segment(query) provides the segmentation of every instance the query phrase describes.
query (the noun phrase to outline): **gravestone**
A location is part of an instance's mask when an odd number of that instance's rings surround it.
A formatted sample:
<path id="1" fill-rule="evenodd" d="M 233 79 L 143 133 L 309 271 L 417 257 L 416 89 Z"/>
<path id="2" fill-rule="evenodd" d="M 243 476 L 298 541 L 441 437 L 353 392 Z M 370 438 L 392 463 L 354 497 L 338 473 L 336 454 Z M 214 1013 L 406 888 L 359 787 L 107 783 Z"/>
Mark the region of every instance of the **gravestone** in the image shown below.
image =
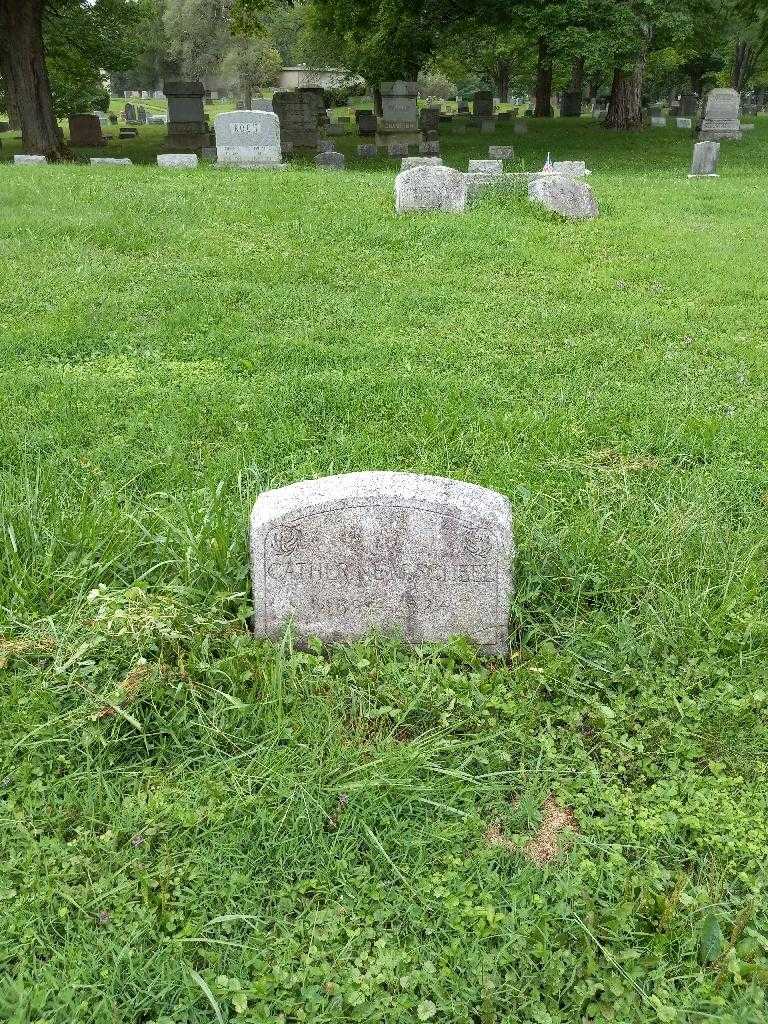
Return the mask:
<path id="1" fill-rule="evenodd" d="M 214 122 L 218 165 L 254 169 L 283 169 L 286 165 L 281 162 L 280 124 L 277 114 L 267 112 L 238 110 L 218 114 Z"/>
<path id="2" fill-rule="evenodd" d="M 528 182 L 528 191 L 529 199 L 550 211 L 568 219 L 591 219 L 599 215 L 592 191 L 588 185 L 563 175 L 551 173 L 537 174 Z"/>
<path id="3" fill-rule="evenodd" d="M 685 93 L 680 97 L 679 110 L 680 116 L 692 118 L 696 115 L 698 108 L 698 100 L 697 96 L 691 93 Z"/>
<path id="4" fill-rule="evenodd" d="M 440 156 L 440 145 L 439 141 L 424 141 L 419 144 L 418 150 L 420 155 L 425 156 Z"/>
<path id="5" fill-rule="evenodd" d="M 662 116 L 652 115 L 650 119 L 650 123 L 652 127 L 666 127 L 666 117 Z"/>
<path id="6" fill-rule="evenodd" d="M 118 139 L 130 139 L 138 137 L 138 132 L 136 128 L 124 127 L 119 128 Z"/>
<path id="7" fill-rule="evenodd" d="M 708 177 L 718 177 L 717 170 L 717 164 L 719 156 L 720 143 L 715 141 L 702 141 L 694 144 L 691 171 L 688 176 L 689 178 Z"/>
<path id="8" fill-rule="evenodd" d="M 327 139 L 319 139 L 317 147 L 317 152 L 329 152 L 334 151 L 334 144 L 331 140 Z"/>
<path id="9" fill-rule="evenodd" d="M 268 112 L 275 112 L 273 100 L 258 98 L 252 99 L 250 109 Z"/>
<path id="10" fill-rule="evenodd" d="M 503 164 L 501 159 L 470 159 L 468 165 L 468 173 L 479 173 L 488 175 L 499 176 L 503 173 Z"/>
<path id="11" fill-rule="evenodd" d="M 171 168 L 184 169 L 196 168 L 198 165 L 198 155 L 194 154 L 158 154 L 157 161 L 158 166 Z"/>
<path id="12" fill-rule="evenodd" d="M 132 165 L 132 160 L 128 158 L 100 157 L 90 157 L 90 165 L 122 166 Z"/>
<path id="13" fill-rule="evenodd" d="M 749 131 L 754 130 L 756 124 L 752 123 L 742 123 L 741 128 L 742 132 L 745 131 Z"/>
<path id="14" fill-rule="evenodd" d="M 338 137 L 346 135 L 346 129 L 344 125 L 337 123 L 331 123 L 326 126 L 326 135 L 333 137 Z"/>
<path id="15" fill-rule="evenodd" d="M 164 91 L 168 101 L 168 130 L 164 149 L 169 152 L 201 152 L 203 147 L 209 145 L 209 132 L 205 118 L 203 98 L 205 91 L 202 83 L 191 81 L 165 82 Z"/>
<path id="16" fill-rule="evenodd" d="M 560 113 L 560 117 L 573 117 L 577 118 L 581 116 L 583 97 L 582 90 L 578 90 L 564 91 L 561 104 Z"/>
<path id="17" fill-rule="evenodd" d="M 357 146 L 357 156 L 367 158 L 376 157 L 378 154 L 378 148 L 375 144 L 369 143 L 362 143 Z"/>
<path id="18" fill-rule="evenodd" d="M 514 158 L 514 151 L 512 146 L 498 146 L 490 145 L 488 151 L 488 156 L 492 159 L 510 160 Z"/>
<path id="19" fill-rule="evenodd" d="M 740 110 L 740 95 L 736 90 L 728 88 L 717 88 L 710 91 L 707 98 L 704 118 L 699 133 L 700 141 L 718 141 L 724 139 L 741 139 Z"/>
<path id="20" fill-rule="evenodd" d="M 466 208 L 467 194 L 465 176 L 452 168 L 441 166 L 427 166 L 421 165 L 402 171 L 397 175 L 395 183 L 395 206 L 398 213 L 424 211 L 463 212 Z"/>
<path id="21" fill-rule="evenodd" d="M 14 154 L 14 165 L 33 165 L 46 164 L 48 159 L 43 155 L 24 154 Z"/>
<path id="22" fill-rule="evenodd" d="M 438 132 L 440 121 L 440 113 L 439 109 L 429 108 L 423 108 L 419 114 L 419 124 L 422 134 L 432 131 Z"/>
<path id="23" fill-rule="evenodd" d="M 162 90 L 155 90 L 153 93 L 153 99 L 157 101 L 162 100 L 166 97 Z"/>
<path id="24" fill-rule="evenodd" d="M 378 122 L 375 114 L 371 111 L 357 111 L 356 118 L 358 134 L 363 137 L 375 136 Z"/>
<path id="25" fill-rule="evenodd" d="M 70 142 L 73 147 L 99 147 L 106 146 L 107 142 L 103 136 L 99 118 L 93 114 L 75 114 L 68 117 Z"/>
<path id="26" fill-rule="evenodd" d="M 553 161 L 552 166 L 553 172 L 574 178 L 583 178 L 590 175 L 591 171 L 587 169 L 584 161 L 572 160 L 565 160 L 563 161 Z"/>
<path id="27" fill-rule="evenodd" d="M 314 106 L 316 112 L 318 129 L 322 129 L 326 127 L 329 121 L 325 105 L 324 90 L 319 87 L 302 87 L 296 90 L 308 99 Z"/>
<path id="28" fill-rule="evenodd" d="M 317 154 L 314 159 L 317 167 L 321 169 L 332 170 L 343 170 L 345 167 L 345 156 L 341 153 L 333 151 L 326 151 Z"/>
<path id="29" fill-rule="evenodd" d="M 131 103 L 126 103 L 124 109 L 123 114 L 124 118 L 127 123 L 137 123 L 136 106 Z"/>
<path id="30" fill-rule="evenodd" d="M 464 635 L 486 653 L 503 654 L 509 649 L 508 617 L 513 588 L 514 545 L 509 501 L 499 493 L 465 482 L 406 473 L 364 472 L 304 481 L 261 494 L 252 511 L 250 527 L 251 572 L 254 605 L 253 632 L 258 637 L 281 638 L 289 624 L 301 646 L 315 636 L 325 643 L 349 642 L 373 632 L 400 633 L 409 644 L 443 642 Z"/>
<path id="31" fill-rule="evenodd" d="M 319 126 L 317 102 L 314 95 L 298 91 L 280 91 L 273 94 L 272 105 L 280 123 L 280 136 L 284 151 L 289 150 L 298 153 L 316 153 L 319 137 Z"/>
<path id="32" fill-rule="evenodd" d="M 513 133 L 517 135 L 524 135 L 528 133 L 528 127 L 526 123 L 522 121 L 516 121 L 513 126 Z"/>
<path id="33" fill-rule="evenodd" d="M 475 117 L 482 118 L 492 118 L 494 113 L 493 96 L 489 90 L 477 90 L 473 96 L 473 113 Z"/>
<path id="34" fill-rule="evenodd" d="M 437 156 L 407 156 L 402 159 L 401 164 L 401 171 L 407 170 L 413 167 L 420 166 L 442 166 L 442 159 Z"/>
<path id="35" fill-rule="evenodd" d="M 468 103 L 466 100 L 460 100 L 457 105 L 457 114 L 467 114 L 471 111 Z"/>
<path id="36" fill-rule="evenodd" d="M 387 151 L 388 156 L 393 157 L 397 157 L 408 156 L 409 150 L 409 146 L 404 143 L 393 142 L 388 144 Z"/>
<path id="37" fill-rule="evenodd" d="M 676 124 L 677 128 L 682 129 L 692 129 L 692 120 L 690 117 L 686 117 L 678 116 L 676 119 Z"/>
<path id="38" fill-rule="evenodd" d="M 376 141 L 379 146 L 388 147 L 392 144 L 417 145 L 421 139 L 418 116 L 417 101 L 418 88 L 416 82 L 394 81 L 380 84 L 381 96 L 382 116 L 378 119 Z"/>
<path id="39" fill-rule="evenodd" d="M 496 118 L 484 118 L 480 120 L 480 130 L 481 134 L 493 134 L 496 130 Z"/>
<path id="40" fill-rule="evenodd" d="M 147 111 L 143 106 L 139 106 L 137 110 L 137 120 L 140 125 L 147 123 Z"/>

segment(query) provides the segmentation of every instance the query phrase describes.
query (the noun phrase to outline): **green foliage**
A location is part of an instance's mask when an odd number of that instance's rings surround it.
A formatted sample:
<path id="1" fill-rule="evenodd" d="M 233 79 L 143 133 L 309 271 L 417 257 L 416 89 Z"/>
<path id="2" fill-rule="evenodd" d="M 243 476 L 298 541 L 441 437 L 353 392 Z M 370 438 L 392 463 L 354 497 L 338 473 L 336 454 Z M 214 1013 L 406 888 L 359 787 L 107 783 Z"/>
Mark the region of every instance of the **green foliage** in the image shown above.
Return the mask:
<path id="1" fill-rule="evenodd" d="M 768 839 L 768 749 L 766 536 L 768 368 L 764 332 L 768 272 L 759 259 L 768 207 L 763 178 L 768 136 L 763 118 L 753 133 L 722 151 L 718 182 L 688 182 L 689 136 L 672 128 L 619 139 L 592 122 L 532 124 L 523 138 L 502 127 L 492 141 L 516 144 L 516 168 L 540 166 L 546 153 L 587 159 L 602 216 L 589 224 L 561 224 L 514 197 L 490 196 L 465 217 L 393 215 L 393 162 L 356 163 L 353 136 L 339 139 L 352 169 L 334 177 L 300 166 L 275 176 L 203 168 L 188 176 L 155 168 L 1 167 L 0 273 L 8 296 L 0 345 L 0 855 L 0 1019 L 51 1024 L 208 1024 L 213 1021 L 574 1022 L 763 1024 L 768 974 L 765 850 Z M 254 641 L 248 634 L 246 515 L 259 490 L 301 478 L 373 467 L 445 474 L 495 487 L 511 497 L 519 549 L 510 658 L 479 659 L 464 642 L 409 652 L 386 637 L 330 652 Z M 538 868 L 523 853 L 552 793 L 579 824 L 551 864 Z M 489 137 L 444 133 L 445 162 L 463 167 Z M 122 153 L 151 160 L 165 133 L 151 127 Z M 507 843 L 488 841 L 496 823 Z"/>

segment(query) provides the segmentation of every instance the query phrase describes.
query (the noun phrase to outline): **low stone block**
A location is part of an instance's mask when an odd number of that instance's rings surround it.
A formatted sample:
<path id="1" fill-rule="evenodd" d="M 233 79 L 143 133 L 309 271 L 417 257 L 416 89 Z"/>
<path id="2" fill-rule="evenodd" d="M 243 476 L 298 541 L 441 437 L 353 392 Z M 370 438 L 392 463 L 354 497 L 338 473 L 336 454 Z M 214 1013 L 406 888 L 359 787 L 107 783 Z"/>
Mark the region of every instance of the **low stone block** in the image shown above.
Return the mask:
<path id="1" fill-rule="evenodd" d="M 716 141 L 705 141 L 694 144 L 690 178 L 705 177 L 718 177 L 717 170 L 717 164 L 719 156 L 720 143 Z"/>
<path id="2" fill-rule="evenodd" d="M 554 172 L 563 175 L 574 178 L 583 178 L 590 175 L 591 171 L 587 169 L 584 161 L 572 160 L 566 160 L 562 161 L 554 161 L 552 165 Z"/>
<path id="3" fill-rule="evenodd" d="M 442 158 L 438 157 L 422 156 L 409 156 L 403 158 L 401 162 L 401 170 L 407 170 L 413 167 L 422 166 L 442 166 Z"/>
<path id="4" fill-rule="evenodd" d="M 678 116 L 676 119 L 676 127 L 679 129 L 692 129 L 692 119 L 689 117 L 682 117 Z"/>
<path id="5" fill-rule="evenodd" d="M 318 168 L 329 170 L 343 170 L 345 167 L 345 156 L 341 153 L 333 151 L 328 151 L 319 153 L 315 156 L 315 163 Z"/>
<path id="6" fill-rule="evenodd" d="M 47 159 L 44 155 L 26 154 L 14 154 L 14 165 L 32 165 L 47 164 Z"/>
<path id="7" fill-rule="evenodd" d="M 357 155 L 360 157 L 367 158 L 376 157 L 378 154 L 378 148 L 375 144 L 367 143 L 357 145 Z"/>
<path id="8" fill-rule="evenodd" d="M 388 157 L 399 157 L 408 156 L 409 150 L 409 145 L 405 143 L 390 143 L 387 148 Z"/>
<path id="9" fill-rule="evenodd" d="M 96 157 L 90 157 L 90 165 L 97 165 L 120 166 L 132 165 L 132 160 L 128 158 Z"/>
<path id="10" fill-rule="evenodd" d="M 650 121 L 652 127 L 665 127 L 667 122 L 666 121 L 666 117 L 660 116 L 651 116 Z"/>
<path id="11" fill-rule="evenodd" d="M 349 642 L 371 633 L 400 634 L 408 643 L 445 642 L 462 635 L 487 654 L 505 654 L 509 641 L 509 610 L 513 589 L 514 544 L 509 500 L 499 493 L 462 481 L 404 473 L 362 472 L 305 481 L 264 493 L 258 499 L 251 514 L 250 537 L 254 635 L 279 639 L 289 627 L 300 646 L 315 638 L 330 644 Z"/>
<path id="12" fill-rule="evenodd" d="M 468 173 L 480 173 L 495 176 L 500 176 L 503 172 L 503 162 L 499 159 L 470 159 L 468 166 Z"/>
<path id="13" fill-rule="evenodd" d="M 439 141 L 431 140 L 433 141 L 424 141 L 419 144 L 419 154 L 423 156 L 440 156 L 440 145 Z"/>
<path id="14" fill-rule="evenodd" d="M 317 153 L 330 152 L 335 151 L 334 147 L 334 143 L 328 139 L 320 139 L 317 144 Z"/>
<path id="15" fill-rule="evenodd" d="M 196 154 L 188 154 L 158 154 L 157 159 L 158 166 L 171 168 L 186 169 L 192 169 L 198 167 L 198 158 Z"/>
<path id="16" fill-rule="evenodd" d="M 598 209 L 591 188 L 584 183 L 563 175 L 547 173 L 535 175 L 528 184 L 529 199 L 550 211 L 568 219 L 589 219 L 597 217 Z"/>
<path id="17" fill-rule="evenodd" d="M 395 182 L 395 206 L 398 213 L 423 211 L 462 212 L 466 209 L 467 194 L 465 176 L 452 168 L 441 166 L 427 166 L 421 165 L 399 172 Z"/>
<path id="18" fill-rule="evenodd" d="M 512 146 L 506 146 L 490 145 L 488 151 L 488 155 L 490 159 L 507 160 L 512 160 L 514 157 L 514 150 Z"/>

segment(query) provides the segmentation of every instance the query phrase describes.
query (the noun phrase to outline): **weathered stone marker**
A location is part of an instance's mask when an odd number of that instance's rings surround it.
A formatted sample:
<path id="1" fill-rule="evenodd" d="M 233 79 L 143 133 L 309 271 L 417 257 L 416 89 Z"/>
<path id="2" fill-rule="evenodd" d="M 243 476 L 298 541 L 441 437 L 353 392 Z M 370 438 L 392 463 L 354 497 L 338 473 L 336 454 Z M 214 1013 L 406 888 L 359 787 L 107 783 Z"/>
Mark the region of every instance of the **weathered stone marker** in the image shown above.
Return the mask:
<path id="1" fill-rule="evenodd" d="M 47 159 L 44 155 L 26 154 L 14 154 L 14 165 L 32 165 L 47 164 Z"/>
<path id="2" fill-rule="evenodd" d="M 329 643 L 350 641 L 372 632 L 400 632 L 408 643 L 443 642 L 462 634 L 488 653 L 502 654 L 507 650 L 509 605 L 512 593 L 514 548 L 509 501 L 502 494 L 471 484 L 444 478 L 387 472 L 361 472 L 301 482 L 261 494 L 252 511 L 250 533 L 255 635 L 279 638 L 290 623 L 300 643 L 314 637 Z"/>
<path id="3" fill-rule="evenodd" d="M 468 173 L 481 173 L 496 176 L 500 176 L 503 172 L 503 163 L 501 159 L 470 159 L 468 163 Z"/>
<path id="4" fill-rule="evenodd" d="M 568 219 L 591 219 L 597 217 L 598 209 L 591 188 L 587 185 L 564 175 L 552 173 L 541 173 L 532 178 L 528 185 L 529 199 L 550 211 Z"/>
<path id="5" fill-rule="evenodd" d="M 158 166 L 171 168 L 184 169 L 192 169 L 198 167 L 198 158 L 197 154 L 191 153 L 183 154 L 157 154 L 157 161 Z"/>
<path id="6" fill-rule="evenodd" d="M 345 155 L 335 151 L 324 151 L 316 155 L 314 159 L 315 164 L 318 168 L 328 170 L 343 170 L 345 167 Z"/>
<path id="7" fill-rule="evenodd" d="M 703 141 L 718 141 L 722 139 L 741 139 L 740 108 L 740 95 L 736 90 L 728 88 L 715 88 L 710 91 L 707 97 L 705 115 L 700 129 L 699 138 Z"/>
<path id="8" fill-rule="evenodd" d="M 421 164 L 400 172 L 395 179 L 395 205 L 397 213 L 428 211 L 436 211 L 460 213 L 465 211 L 467 202 L 466 176 L 450 167 Z"/>
<path id="9" fill-rule="evenodd" d="M 514 150 L 512 146 L 498 146 L 490 145 L 488 151 L 488 156 L 492 159 L 510 160 L 514 158 Z"/>
<path id="10" fill-rule="evenodd" d="M 281 149 L 280 123 L 277 115 L 266 111 L 246 110 L 238 110 L 217 114 L 214 123 L 218 165 L 254 169 L 283 169 Z"/>
<path id="11" fill-rule="evenodd" d="M 170 153 L 187 152 L 201 152 L 203 147 L 209 145 L 209 134 L 204 112 L 204 101 L 205 89 L 202 83 L 195 81 L 165 81 L 164 92 L 168 100 L 168 127 L 165 148 Z"/>
<path id="12" fill-rule="evenodd" d="M 553 161 L 552 166 L 554 172 L 568 177 L 577 178 L 582 178 L 590 175 L 591 171 L 587 169 L 584 161 L 574 160 L 566 160 L 562 161 Z"/>
<path id="13" fill-rule="evenodd" d="M 99 147 L 106 146 L 107 142 L 102 133 L 101 122 L 95 114 L 71 114 L 68 119 L 71 145 L 75 147 Z"/>
<path id="14" fill-rule="evenodd" d="M 694 143 L 691 171 L 688 176 L 689 178 L 706 177 L 718 177 L 717 168 L 720 146 L 720 142 L 710 141 Z"/>

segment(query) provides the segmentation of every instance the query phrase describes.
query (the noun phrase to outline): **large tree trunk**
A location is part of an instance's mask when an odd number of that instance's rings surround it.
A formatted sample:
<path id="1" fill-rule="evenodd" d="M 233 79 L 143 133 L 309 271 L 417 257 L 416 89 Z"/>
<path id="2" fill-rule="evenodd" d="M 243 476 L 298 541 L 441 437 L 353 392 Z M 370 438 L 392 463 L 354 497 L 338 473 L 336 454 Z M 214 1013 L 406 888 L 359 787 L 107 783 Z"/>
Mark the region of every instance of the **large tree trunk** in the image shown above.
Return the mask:
<path id="1" fill-rule="evenodd" d="M 553 117 L 551 102 L 552 80 L 552 61 L 546 37 L 540 36 L 538 42 L 538 58 L 536 84 L 534 117 Z"/>
<path id="2" fill-rule="evenodd" d="M 738 40 L 735 47 L 734 60 L 731 75 L 731 87 L 741 93 L 754 69 L 755 59 L 755 50 L 751 44 L 742 40 Z"/>
<path id="3" fill-rule="evenodd" d="M 564 92 L 561 104 L 561 117 L 580 117 L 582 108 L 584 71 L 585 58 L 579 55 L 573 62 L 572 66 L 571 79 L 567 88 Z"/>
<path id="4" fill-rule="evenodd" d="M 383 117 L 383 110 L 381 89 L 379 83 L 374 85 L 372 92 L 372 97 L 374 108 L 374 112 L 377 117 Z"/>
<path id="5" fill-rule="evenodd" d="M 493 78 L 494 85 L 497 91 L 497 94 L 501 103 L 507 103 L 509 96 L 510 75 L 511 69 L 510 65 L 506 62 L 500 60 L 494 69 Z"/>
<path id="6" fill-rule="evenodd" d="M 10 72 L 8 66 L 8 59 L 0 50 L 0 73 L 2 77 L 5 94 L 6 107 L 9 125 L 12 131 L 17 131 L 21 129 L 21 122 L 15 97 L 13 90 Z"/>
<path id="7" fill-rule="evenodd" d="M 54 112 L 50 86 L 45 61 L 42 27 L 43 0 L 0 0 L 0 45 L 3 49 L 3 68 L 9 92 L 14 98 L 21 125 L 23 143 L 27 152 L 44 155 L 51 160 L 60 160 L 64 154 L 64 148 Z"/>
<path id="8" fill-rule="evenodd" d="M 640 57 L 632 70 L 628 71 L 619 68 L 615 69 L 608 111 L 604 123 L 605 127 L 619 131 L 639 130 L 642 126 L 642 89 L 645 65 L 645 59 Z"/>

